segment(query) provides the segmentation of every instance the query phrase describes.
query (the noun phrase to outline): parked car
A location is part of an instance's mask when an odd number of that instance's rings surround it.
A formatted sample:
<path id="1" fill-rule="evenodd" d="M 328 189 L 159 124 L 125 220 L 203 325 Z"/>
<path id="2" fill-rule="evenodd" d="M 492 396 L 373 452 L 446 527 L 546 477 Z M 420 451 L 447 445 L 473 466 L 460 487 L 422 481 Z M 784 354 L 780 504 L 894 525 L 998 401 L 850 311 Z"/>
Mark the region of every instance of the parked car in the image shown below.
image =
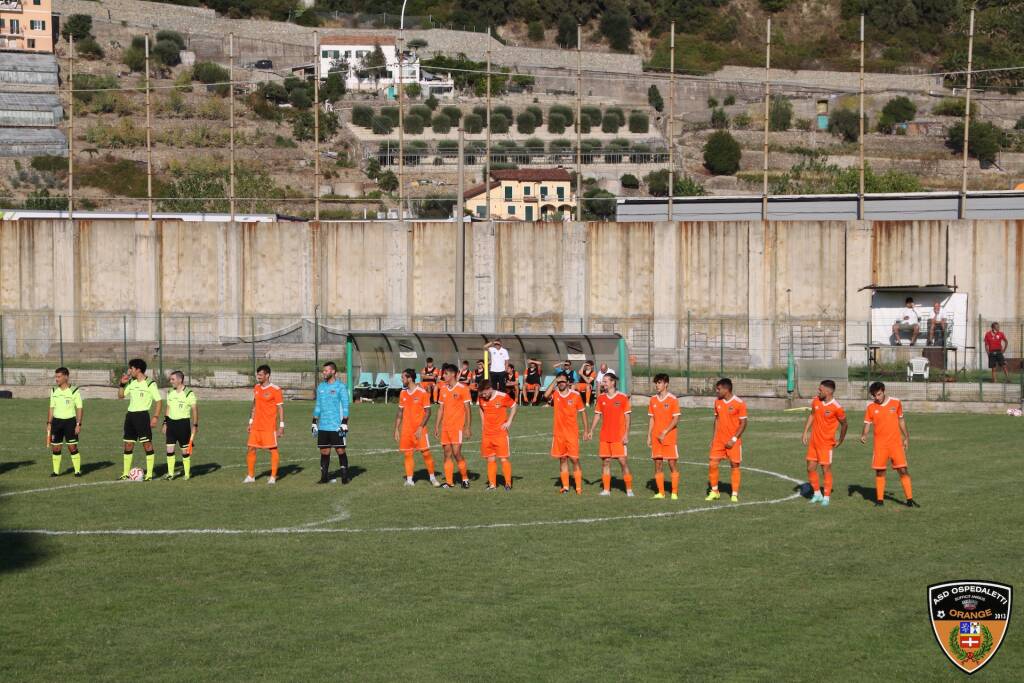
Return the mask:
<path id="1" fill-rule="evenodd" d="M 273 69 L 273 64 L 272 60 L 268 59 L 257 60 L 254 64 L 254 68 L 258 70 L 269 70 Z"/>

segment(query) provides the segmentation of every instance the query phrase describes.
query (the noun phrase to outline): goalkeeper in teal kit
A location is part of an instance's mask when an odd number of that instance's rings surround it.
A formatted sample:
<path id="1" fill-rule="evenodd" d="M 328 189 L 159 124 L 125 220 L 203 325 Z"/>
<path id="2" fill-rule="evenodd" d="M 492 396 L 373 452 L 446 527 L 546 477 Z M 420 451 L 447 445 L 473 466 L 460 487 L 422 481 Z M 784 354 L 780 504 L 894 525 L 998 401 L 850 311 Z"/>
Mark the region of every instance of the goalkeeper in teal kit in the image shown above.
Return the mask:
<path id="1" fill-rule="evenodd" d="M 334 480 L 330 475 L 330 449 L 334 448 L 338 456 L 340 468 L 339 476 L 342 484 L 347 484 L 349 480 L 346 448 L 348 428 L 349 400 L 347 386 L 336 377 L 338 367 L 332 362 L 327 362 L 322 367 L 323 382 L 318 385 L 316 392 L 316 403 L 313 411 L 311 431 L 316 436 L 320 454 L 321 477 L 318 483 L 325 484 Z"/>

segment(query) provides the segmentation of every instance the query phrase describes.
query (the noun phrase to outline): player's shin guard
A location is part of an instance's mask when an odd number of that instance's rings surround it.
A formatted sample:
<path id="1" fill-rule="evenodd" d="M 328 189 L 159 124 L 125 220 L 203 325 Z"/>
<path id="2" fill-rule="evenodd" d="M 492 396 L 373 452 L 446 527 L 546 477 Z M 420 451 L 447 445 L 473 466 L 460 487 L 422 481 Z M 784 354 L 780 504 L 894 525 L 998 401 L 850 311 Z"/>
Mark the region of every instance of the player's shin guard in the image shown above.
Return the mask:
<path id="1" fill-rule="evenodd" d="M 569 489 L 569 472 L 564 470 L 560 472 L 561 488 L 564 489 Z"/>
<path id="2" fill-rule="evenodd" d="M 422 453 L 423 460 L 429 477 L 434 478 L 435 474 L 435 470 L 434 461 L 431 454 L 429 450 L 424 450 Z"/>
<path id="3" fill-rule="evenodd" d="M 488 482 L 491 487 L 496 487 L 497 477 L 497 463 L 493 460 L 488 460 L 487 465 L 487 472 Z"/>
<path id="4" fill-rule="evenodd" d="M 71 460 L 74 471 L 77 475 L 81 473 L 81 455 L 77 450 L 73 450 L 71 454 Z"/>
<path id="5" fill-rule="evenodd" d="M 255 467 L 257 455 L 255 449 L 251 448 L 247 451 L 246 459 L 248 476 L 254 479 L 255 475 Z"/>
<path id="6" fill-rule="evenodd" d="M 833 475 L 830 469 L 824 473 L 824 493 L 825 497 L 830 497 L 832 492 L 833 484 Z"/>
<path id="7" fill-rule="evenodd" d="M 62 457 L 60 452 L 56 453 L 52 453 L 51 455 L 52 465 L 52 469 L 54 475 L 59 474 L 60 470 L 61 461 Z"/>
<path id="8" fill-rule="evenodd" d="M 349 465 L 348 461 L 347 452 L 337 452 L 339 464 L 340 469 L 341 468 L 343 477 L 346 473 Z"/>
<path id="9" fill-rule="evenodd" d="M 443 465 L 444 471 L 445 480 L 448 485 L 451 486 L 454 484 L 454 465 L 450 459 L 446 458 Z"/>
<path id="10" fill-rule="evenodd" d="M 604 491 L 609 491 L 611 484 L 611 474 L 602 474 L 602 485 Z"/>
<path id="11" fill-rule="evenodd" d="M 814 494 L 820 493 L 820 482 L 817 467 L 813 469 L 808 471 L 808 480 L 811 486 L 812 490 Z"/>
<path id="12" fill-rule="evenodd" d="M 279 461 L 280 458 L 278 448 L 270 449 L 271 465 L 271 477 L 276 479 L 278 473 Z"/>
<path id="13" fill-rule="evenodd" d="M 911 480 L 909 474 L 900 474 L 900 481 L 905 495 L 907 499 L 912 499 L 913 497 Z"/>
<path id="14" fill-rule="evenodd" d="M 671 494 L 678 494 L 679 482 L 680 476 L 678 471 L 671 473 Z"/>
<path id="15" fill-rule="evenodd" d="M 511 464 L 508 458 L 504 458 L 501 462 L 503 475 L 506 486 L 512 486 L 513 481 L 512 478 L 512 471 Z"/>
<path id="16" fill-rule="evenodd" d="M 731 470 L 731 484 L 732 494 L 735 495 L 739 493 L 741 481 L 741 471 L 739 467 L 732 467 Z"/>
<path id="17" fill-rule="evenodd" d="M 574 467 L 573 474 L 574 482 L 577 493 L 582 493 L 582 469 L 577 463 Z"/>
<path id="18" fill-rule="evenodd" d="M 166 455 L 167 469 L 167 474 L 173 477 L 175 469 L 175 455 L 173 453 Z"/>
<path id="19" fill-rule="evenodd" d="M 182 454 L 182 461 L 185 479 L 191 477 L 191 453 L 187 454 Z"/>
<path id="20" fill-rule="evenodd" d="M 128 451 L 123 454 L 123 476 L 128 477 L 133 464 L 133 453 L 130 451 Z"/>
<path id="21" fill-rule="evenodd" d="M 155 456 L 153 453 L 147 452 L 145 459 L 146 461 L 146 478 L 151 479 L 153 475 L 153 471 L 155 462 Z"/>
<path id="22" fill-rule="evenodd" d="M 711 461 L 709 465 L 709 481 L 712 491 L 718 491 L 719 485 L 719 465 L 718 461 Z"/>
<path id="23" fill-rule="evenodd" d="M 329 453 L 325 454 L 321 453 L 320 457 L 321 481 L 327 481 L 329 476 L 330 457 Z"/>
<path id="24" fill-rule="evenodd" d="M 663 496 L 665 491 L 664 482 L 664 474 L 661 472 L 655 472 L 655 481 L 658 493 Z"/>
<path id="25" fill-rule="evenodd" d="M 460 475 L 462 481 L 468 481 L 468 476 L 467 465 L 464 459 L 457 462 Z"/>
<path id="26" fill-rule="evenodd" d="M 633 477 L 632 477 L 631 473 L 625 473 L 623 476 L 624 481 L 627 492 L 632 490 Z"/>
<path id="27" fill-rule="evenodd" d="M 876 493 L 876 500 L 880 502 L 884 500 L 885 484 L 885 471 L 876 471 L 875 481 Z"/>
<path id="28" fill-rule="evenodd" d="M 408 479 L 412 479 L 414 472 L 414 468 L 413 451 L 403 451 L 404 461 L 404 468 L 405 474 Z"/>

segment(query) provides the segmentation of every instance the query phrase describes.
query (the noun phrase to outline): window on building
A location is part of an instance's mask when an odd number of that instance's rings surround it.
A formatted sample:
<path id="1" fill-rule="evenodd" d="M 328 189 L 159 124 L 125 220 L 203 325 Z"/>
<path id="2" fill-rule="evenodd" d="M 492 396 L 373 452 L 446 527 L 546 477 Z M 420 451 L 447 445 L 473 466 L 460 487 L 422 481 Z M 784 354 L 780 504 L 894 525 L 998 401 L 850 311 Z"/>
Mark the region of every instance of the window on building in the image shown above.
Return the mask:
<path id="1" fill-rule="evenodd" d="M 35 31 L 45 31 L 46 27 L 45 20 L 30 20 L 30 30 Z"/>
<path id="2" fill-rule="evenodd" d="M 543 185 L 540 188 L 540 194 L 541 198 L 546 198 L 548 195 L 548 187 Z"/>
<path id="3" fill-rule="evenodd" d="M 6 28 L 5 27 L 5 19 L 1 17 L 0 18 L 0 29 Z"/>
<path id="4" fill-rule="evenodd" d="M 482 204 L 476 208 L 476 212 L 477 216 L 482 218 L 486 216 L 486 205 Z"/>
<path id="5" fill-rule="evenodd" d="M 27 47 L 30 49 L 34 49 L 36 46 L 36 40 L 34 39 L 28 39 L 27 42 Z"/>
<path id="6" fill-rule="evenodd" d="M 351 58 L 352 54 L 352 52 L 353 51 L 348 50 L 344 51 L 344 56 L 346 59 Z"/>
<path id="7" fill-rule="evenodd" d="M 33 0 L 33 5 L 36 6 L 40 6 L 41 4 L 41 0 Z"/>
<path id="8" fill-rule="evenodd" d="M 559 186 L 558 188 L 557 186 L 557 195 L 558 199 L 564 199 L 564 187 Z"/>
<path id="9" fill-rule="evenodd" d="M 511 216 L 515 216 L 516 214 L 516 207 L 513 205 L 508 205 L 507 208 L 507 215 Z"/>
<path id="10" fill-rule="evenodd" d="M 531 188 L 529 185 L 525 185 L 523 189 L 523 192 L 524 196 L 531 196 Z"/>
<path id="11" fill-rule="evenodd" d="M 504 195 L 506 200 L 511 200 L 513 197 L 513 188 L 510 186 L 506 186 L 504 189 Z"/>

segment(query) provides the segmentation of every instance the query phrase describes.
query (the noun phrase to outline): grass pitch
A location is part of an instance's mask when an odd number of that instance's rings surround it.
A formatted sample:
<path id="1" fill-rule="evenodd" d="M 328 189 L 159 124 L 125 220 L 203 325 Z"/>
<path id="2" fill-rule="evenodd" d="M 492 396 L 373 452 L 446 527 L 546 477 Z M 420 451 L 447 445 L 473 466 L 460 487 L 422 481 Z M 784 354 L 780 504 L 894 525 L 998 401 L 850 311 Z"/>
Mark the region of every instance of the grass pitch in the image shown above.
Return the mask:
<path id="1" fill-rule="evenodd" d="M 466 448 L 474 483 L 470 490 L 403 489 L 401 460 L 391 440 L 394 406 L 353 406 L 350 462 L 359 472 L 349 485 L 318 486 L 318 457 L 307 425 L 312 403 L 288 403 L 280 483 L 243 486 L 246 403 L 204 401 L 192 481 L 118 483 L 123 402 L 87 400 L 82 446 L 85 477 L 49 479 L 50 457 L 44 447 L 44 401 L 4 401 L 0 465 L 0 528 L 80 532 L 135 530 L 145 534 L 48 535 L 0 533 L 0 660 L 7 680 L 578 680 L 959 680 L 963 675 L 949 663 L 934 640 L 925 605 L 926 585 L 946 580 L 989 579 L 1024 587 L 1024 468 L 1020 466 L 1022 422 L 997 416 L 909 414 L 910 469 L 920 510 L 906 509 L 896 475 L 890 474 L 887 506 L 875 510 L 869 446 L 857 444 L 861 413 L 851 411 L 850 439 L 836 452 L 833 503 L 827 510 L 792 497 L 794 481 L 747 469 L 739 507 L 704 503 L 706 466 L 683 464 L 681 501 L 651 501 L 645 410 L 636 408 L 630 451 L 638 497 L 626 499 L 617 476 L 613 498 L 601 498 L 595 444 L 584 446 L 584 496 L 558 496 L 557 465 L 548 455 L 551 415 L 547 408 L 523 409 L 512 428 L 515 491 L 486 493 L 475 438 Z M 744 441 L 745 465 L 804 481 L 802 414 L 753 412 Z M 687 410 L 681 425 L 681 460 L 704 464 L 711 427 L 710 410 Z M 1001 649 L 978 676 L 993 680 L 1018 680 L 1024 657 L 1020 626 L 1011 625 Z M 158 437 L 157 476 L 165 470 Z"/>

